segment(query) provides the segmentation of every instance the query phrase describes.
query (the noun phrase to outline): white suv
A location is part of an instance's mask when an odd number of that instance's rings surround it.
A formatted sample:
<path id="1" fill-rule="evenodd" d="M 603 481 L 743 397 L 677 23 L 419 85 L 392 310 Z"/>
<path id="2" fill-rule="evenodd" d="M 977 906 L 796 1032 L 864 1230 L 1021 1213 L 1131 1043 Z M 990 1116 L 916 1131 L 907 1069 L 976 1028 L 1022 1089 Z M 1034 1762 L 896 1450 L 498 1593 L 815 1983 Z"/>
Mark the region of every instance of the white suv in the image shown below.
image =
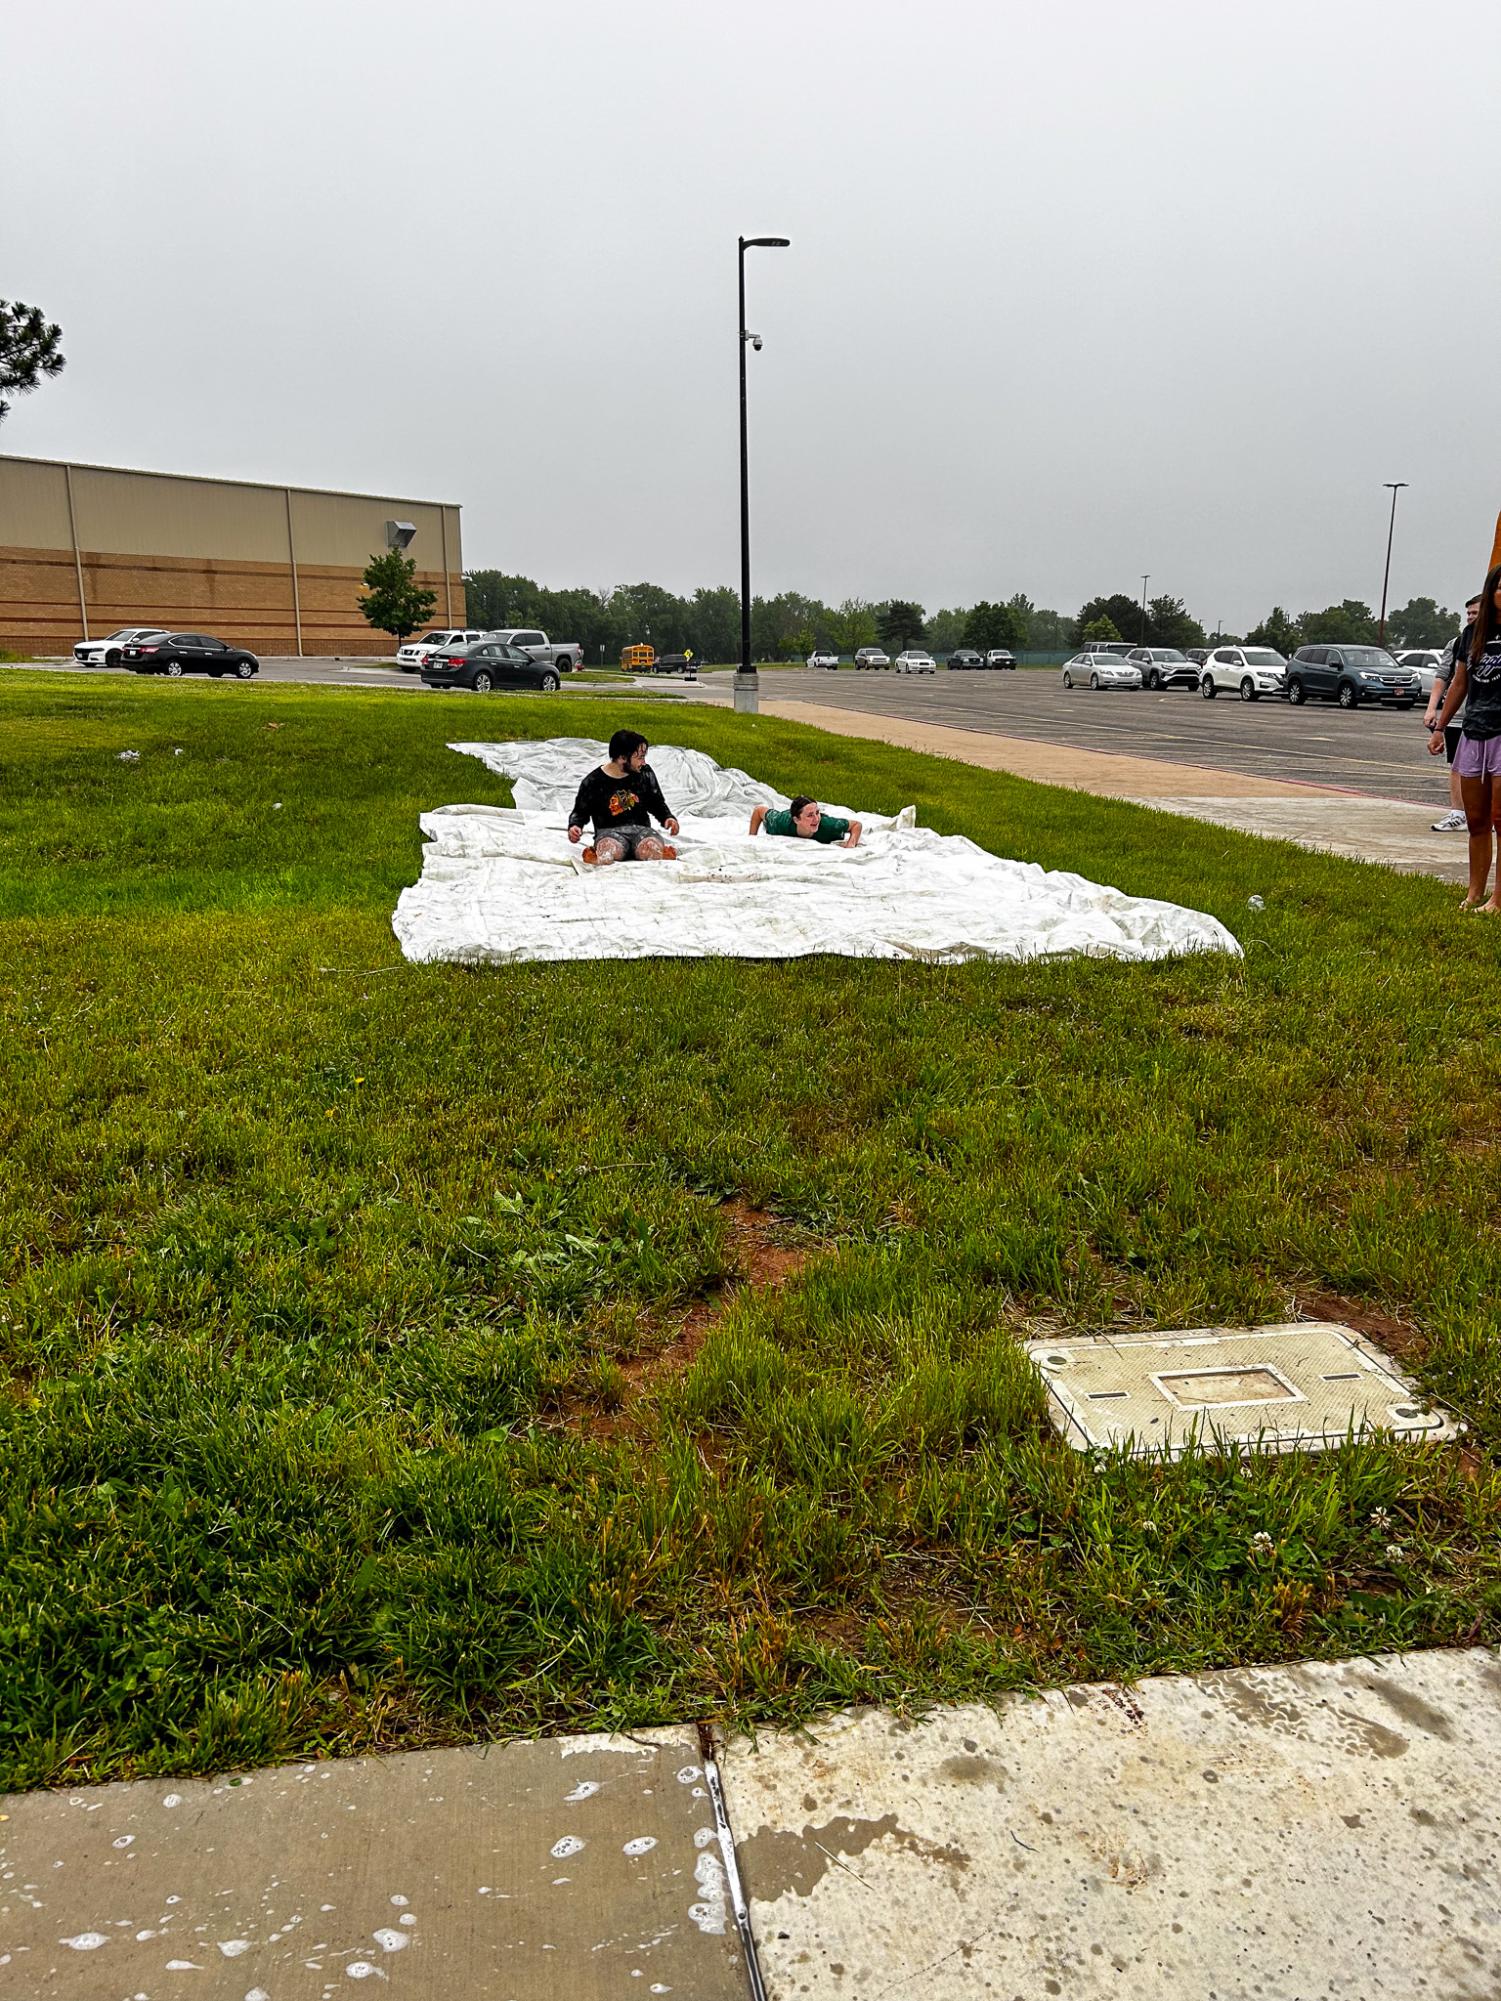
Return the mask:
<path id="1" fill-rule="evenodd" d="M 936 665 L 930 653 L 922 650 L 908 650 L 899 654 L 895 662 L 895 670 L 899 673 L 936 674 Z"/>
<path id="2" fill-rule="evenodd" d="M 1267 647 L 1226 645 L 1210 650 L 1200 669 L 1199 688 L 1204 699 L 1213 699 L 1219 690 L 1237 691 L 1243 701 L 1256 701 L 1263 695 L 1283 694 L 1287 663 L 1281 654 Z"/>
<path id="3" fill-rule="evenodd" d="M 396 656 L 397 663 L 402 671 L 410 672 L 417 671 L 434 652 L 473 644 L 489 637 L 489 633 L 476 629 L 435 629 L 425 634 L 420 640 L 410 641 L 398 648 Z"/>

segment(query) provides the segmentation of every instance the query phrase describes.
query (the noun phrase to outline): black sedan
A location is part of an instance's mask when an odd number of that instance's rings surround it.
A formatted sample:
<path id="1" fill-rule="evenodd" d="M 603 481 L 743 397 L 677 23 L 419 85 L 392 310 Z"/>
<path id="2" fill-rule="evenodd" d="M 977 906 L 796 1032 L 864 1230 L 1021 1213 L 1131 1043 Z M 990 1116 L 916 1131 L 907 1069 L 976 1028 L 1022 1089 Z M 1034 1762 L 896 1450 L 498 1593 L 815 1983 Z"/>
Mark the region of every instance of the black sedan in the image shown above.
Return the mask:
<path id="1" fill-rule="evenodd" d="M 946 666 L 951 670 L 978 670 L 983 668 L 985 663 L 980 653 L 974 649 L 962 648 L 951 653 Z"/>
<path id="2" fill-rule="evenodd" d="M 435 688 L 464 688 L 484 694 L 501 687 L 526 688 L 552 693 L 560 687 L 559 673 L 550 663 L 533 659 L 530 655 L 505 641 L 485 640 L 461 647 L 438 649 L 419 668 L 423 684 Z"/>
<path id="3" fill-rule="evenodd" d="M 122 651 L 122 665 L 132 672 L 164 674 L 175 679 L 188 672 L 203 672 L 216 677 L 231 675 L 246 681 L 259 673 L 259 661 L 246 650 L 231 647 L 221 640 L 197 633 L 173 632 L 127 644 Z"/>

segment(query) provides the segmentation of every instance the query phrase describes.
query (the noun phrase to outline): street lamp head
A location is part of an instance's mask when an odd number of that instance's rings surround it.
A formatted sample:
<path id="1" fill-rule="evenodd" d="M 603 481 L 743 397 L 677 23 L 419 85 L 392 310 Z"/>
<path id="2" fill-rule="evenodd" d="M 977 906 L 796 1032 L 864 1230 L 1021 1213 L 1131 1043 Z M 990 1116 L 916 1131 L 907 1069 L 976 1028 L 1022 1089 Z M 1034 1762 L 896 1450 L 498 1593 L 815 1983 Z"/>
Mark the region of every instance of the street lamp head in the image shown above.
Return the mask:
<path id="1" fill-rule="evenodd" d="M 771 237 L 760 237 L 747 239 L 742 237 L 740 243 L 742 248 L 755 247 L 790 247 L 790 239 Z"/>
<path id="2" fill-rule="evenodd" d="M 1383 482 L 1383 485 L 1387 488 L 1394 491 L 1406 488 L 1410 483 L 1403 481 L 1401 482 Z"/>

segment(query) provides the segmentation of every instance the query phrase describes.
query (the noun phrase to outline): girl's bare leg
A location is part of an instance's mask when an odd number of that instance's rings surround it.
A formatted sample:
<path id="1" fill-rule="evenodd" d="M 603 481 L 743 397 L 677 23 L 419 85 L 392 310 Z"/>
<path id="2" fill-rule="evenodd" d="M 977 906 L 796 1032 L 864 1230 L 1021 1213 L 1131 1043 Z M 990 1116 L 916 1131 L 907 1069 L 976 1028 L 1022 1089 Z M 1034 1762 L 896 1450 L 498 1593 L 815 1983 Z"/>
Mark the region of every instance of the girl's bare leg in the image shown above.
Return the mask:
<path id="1" fill-rule="evenodd" d="M 1462 777 L 1461 784 L 1463 806 L 1467 819 L 1469 854 L 1469 882 L 1467 895 L 1462 908 L 1479 908 L 1486 900 L 1493 848 L 1492 817 L 1493 808 L 1492 781 L 1488 778 Z"/>

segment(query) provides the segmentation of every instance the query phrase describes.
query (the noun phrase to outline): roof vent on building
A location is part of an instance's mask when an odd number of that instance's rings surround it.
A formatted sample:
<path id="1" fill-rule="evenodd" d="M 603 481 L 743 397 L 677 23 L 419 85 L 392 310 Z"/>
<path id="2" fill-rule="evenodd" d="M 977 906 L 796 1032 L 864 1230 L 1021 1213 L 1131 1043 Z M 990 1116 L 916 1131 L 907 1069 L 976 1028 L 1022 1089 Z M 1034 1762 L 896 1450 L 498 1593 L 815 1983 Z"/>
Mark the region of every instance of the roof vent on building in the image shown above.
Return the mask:
<path id="1" fill-rule="evenodd" d="M 384 524 L 388 548 L 395 550 L 405 550 L 413 540 L 417 531 L 415 525 L 409 522 L 389 520 Z"/>

